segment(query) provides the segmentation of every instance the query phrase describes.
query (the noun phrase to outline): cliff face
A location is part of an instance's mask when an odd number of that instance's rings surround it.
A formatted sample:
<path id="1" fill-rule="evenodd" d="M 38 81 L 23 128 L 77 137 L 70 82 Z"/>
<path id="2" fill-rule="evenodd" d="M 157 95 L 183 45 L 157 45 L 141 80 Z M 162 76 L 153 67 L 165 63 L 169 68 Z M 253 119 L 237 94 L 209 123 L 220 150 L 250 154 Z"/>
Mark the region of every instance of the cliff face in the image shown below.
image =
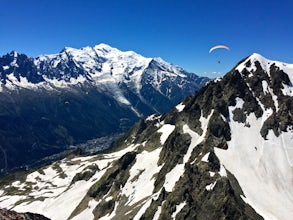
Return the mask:
<path id="1" fill-rule="evenodd" d="M 198 91 L 194 96 L 186 98 L 169 112 L 162 115 L 152 115 L 140 121 L 127 132 L 114 146 L 111 152 L 85 157 L 66 158 L 41 169 L 27 174 L 17 181 L 13 180 L 8 184 L 3 184 L 0 193 L 0 206 L 11 208 L 18 211 L 29 211 L 38 209 L 39 213 L 54 219 L 290 219 L 293 215 L 292 158 L 293 121 L 292 117 L 293 65 L 268 60 L 257 54 L 254 54 L 242 61 L 221 79 L 210 82 Z M 55 210 L 63 210 L 56 214 Z"/>
<path id="2" fill-rule="evenodd" d="M 17 213 L 17 212 L 4 209 L 0 209 L 0 219 L 3 220 L 36 220 L 49 220 L 49 219 L 43 216 L 38 214 L 26 213 Z"/>

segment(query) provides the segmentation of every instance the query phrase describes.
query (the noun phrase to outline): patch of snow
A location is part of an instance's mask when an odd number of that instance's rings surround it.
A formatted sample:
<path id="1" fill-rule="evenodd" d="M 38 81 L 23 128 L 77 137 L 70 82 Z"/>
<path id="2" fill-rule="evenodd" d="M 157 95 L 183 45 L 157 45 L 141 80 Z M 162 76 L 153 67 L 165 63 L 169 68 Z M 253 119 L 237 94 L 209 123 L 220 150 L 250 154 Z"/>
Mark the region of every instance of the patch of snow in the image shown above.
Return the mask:
<path id="1" fill-rule="evenodd" d="M 174 213 L 173 212 L 171 216 L 173 218 L 171 219 L 175 219 L 177 214 L 183 209 L 186 204 L 186 201 L 183 202 L 178 205 L 176 205 L 176 209 Z"/>
<path id="2" fill-rule="evenodd" d="M 270 71 L 269 70 L 270 66 L 274 61 L 269 60 L 265 58 L 259 54 L 255 53 L 254 53 L 250 56 L 244 61 L 239 65 L 238 66 L 236 69 L 237 70 L 241 73 L 245 68 L 250 72 L 255 72 L 257 68 L 256 67 L 255 63 L 257 60 L 260 64 L 262 68 L 265 72 L 269 74 Z M 246 67 L 245 64 L 249 61 L 251 62 L 251 66 L 250 67 Z"/>
<path id="3" fill-rule="evenodd" d="M 80 75 L 76 78 L 71 77 L 69 81 L 70 82 L 68 82 L 64 80 L 60 80 L 56 78 L 55 77 L 51 79 L 47 77 L 44 74 L 43 76 L 44 80 L 51 85 L 55 86 L 53 87 L 61 88 L 65 88 L 69 86 L 70 85 L 75 85 L 84 83 L 87 79 L 84 76 Z"/>
<path id="4" fill-rule="evenodd" d="M 9 89 L 14 89 L 16 86 L 24 88 L 37 89 L 38 87 L 43 85 L 42 81 L 41 83 L 39 83 L 35 84 L 28 81 L 26 77 L 19 76 L 19 80 L 18 80 L 13 73 L 7 75 L 7 79 L 5 87 L 7 87 Z"/>
<path id="5" fill-rule="evenodd" d="M 94 157 L 90 156 L 86 157 L 78 157 L 72 160 L 64 159 L 57 164 L 54 163 L 42 170 L 44 175 L 37 171 L 33 172 L 27 176 L 26 182 L 22 183 L 18 182 L 14 182 L 14 185 L 17 186 L 19 191 L 25 188 L 27 183 L 32 185 L 31 191 L 27 193 L 27 195 L 20 196 L 16 195 L 0 195 L 0 207 L 5 208 L 12 209 L 19 212 L 32 212 L 41 214 L 52 219 L 52 220 L 67 219 L 85 196 L 91 186 L 98 180 L 99 180 L 111 165 L 112 160 L 118 159 L 126 153 L 134 150 L 139 145 L 130 145 L 126 148 L 117 152 L 103 155 L 103 157 Z M 78 181 L 71 185 L 71 182 L 76 173 L 82 172 L 88 165 L 97 164 L 101 171 L 96 171 L 93 177 L 87 181 L 82 180 Z M 88 219 L 88 217 L 93 215 L 91 213 L 95 206 L 96 202 L 93 201 L 89 203 L 89 207 L 76 217 L 78 219 Z M 60 167 L 66 176 L 61 179 L 59 171 Z M 63 210 L 57 213 L 56 210 Z M 56 164 L 59 168 L 56 169 Z M 25 201 L 28 199 L 29 197 L 29 201 Z M 18 205 L 15 206 L 16 202 Z"/>
<path id="6" fill-rule="evenodd" d="M 168 124 L 164 124 L 157 132 L 162 133 L 161 138 L 160 136 L 160 141 L 163 146 L 165 142 L 168 138 L 170 134 L 174 131 L 175 127 L 175 125 Z"/>
<path id="7" fill-rule="evenodd" d="M 160 115 L 153 114 L 149 116 L 144 120 L 149 121 L 153 121 L 161 118 L 161 115 Z"/>
<path id="8" fill-rule="evenodd" d="M 85 196 L 92 183 L 91 181 L 86 181 L 82 180 L 77 182 L 67 190 L 66 190 L 56 197 L 52 197 L 44 199 L 44 201 L 39 201 L 37 200 L 27 204 L 23 203 L 15 207 L 14 210 L 20 212 L 24 212 L 29 211 L 37 213 L 42 214 L 52 219 L 67 219 Z M 106 170 L 96 173 L 92 179 L 96 179 L 101 178 L 105 171 Z M 63 210 L 57 213 L 56 210 Z"/>
<path id="9" fill-rule="evenodd" d="M 231 141 L 228 142 L 228 149 L 226 150 L 215 148 L 215 152 L 221 162 L 236 178 L 245 195 L 244 201 L 248 203 L 261 215 L 266 219 L 290 219 L 293 215 L 293 194 L 292 179 L 293 181 L 292 156 L 291 152 L 292 147 L 293 131 L 284 132 L 278 137 L 270 130 L 266 140 L 259 134 L 262 127 L 263 119 L 261 118 L 257 119 L 253 113 L 246 118 L 251 127 L 245 127 L 232 121 L 230 122 L 231 134 Z M 229 107 L 230 115 L 233 108 Z M 263 117 L 265 118 L 268 116 L 264 114 Z M 249 178 L 246 177 L 249 173 Z"/>
<path id="10" fill-rule="evenodd" d="M 136 162 L 131 168 L 129 172 L 130 175 L 128 180 L 122 189 L 121 194 L 127 196 L 128 200 L 126 204 L 130 206 L 142 200 L 143 199 L 152 195 L 154 188 L 154 184 L 155 180 L 154 175 L 159 172 L 162 167 L 157 165 L 162 148 L 158 148 L 150 152 L 144 151 L 137 155 Z"/>
<path id="11" fill-rule="evenodd" d="M 281 63 L 280 61 L 278 64 L 278 67 L 284 71 L 288 76 L 292 86 L 293 84 L 293 64 Z"/>
<path id="12" fill-rule="evenodd" d="M 182 104 L 184 103 L 181 103 L 177 105 L 176 108 L 178 112 L 184 111 L 183 110 L 185 107 L 186 106 Z"/>
<path id="13" fill-rule="evenodd" d="M 185 155 L 184 154 L 183 163 L 181 164 L 177 164 L 170 172 L 166 174 L 164 186 L 167 192 L 171 192 L 173 189 L 176 183 L 183 174 L 184 173 L 184 169 L 185 163 L 187 163 L 188 162 L 192 152 L 194 148 L 204 140 L 207 131 L 208 123 L 214 111 L 212 111 L 210 115 L 206 118 L 205 119 L 202 115 L 200 119 L 200 120 L 203 132 L 201 136 L 199 135 L 188 127 L 188 125 L 184 125 L 183 128 L 183 132 L 189 134 L 191 137 L 191 142 Z"/>
<path id="14" fill-rule="evenodd" d="M 292 85 L 290 86 L 283 84 L 283 89 L 281 90 L 283 94 L 283 95 L 288 96 L 293 96 L 293 86 Z"/>
<path id="15" fill-rule="evenodd" d="M 14 58 L 12 62 L 11 61 L 10 66 L 17 67 L 19 67 L 17 63 L 17 59 L 18 55 L 17 52 L 14 51 Z"/>
<path id="16" fill-rule="evenodd" d="M 79 214 L 73 218 L 71 219 L 74 220 L 86 220 L 84 219 L 89 220 L 94 219 L 93 211 L 98 204 L 98 202 L 93 199 L 90 201 L 89 202 L 87 208 Z"/>
<path id="17" fill-rule="evenodd" d="M 95 156 L 82 156 L 80 157 L 76 157 L 71 159 L 71 161 L 85 162 L 95 158 Z"/>
<path id="18" fill-rule="evenodd" d="M 239 108 L 242 109 L 243 108 L 244 100 L 242 98 L 236 97 L 235 102 L 236 100 L 236 103 L 235 108 Z"/>
<path id="19" fill-rule="evenodd" d="M 210 177 L 214 177 L 215 173 L 216 172 L 209 171 Z"/>
<path id="20" fill-rule="evenodd" d="M 9 66 L 3 66 L 3 70 L 6 70 L 10 68 Z"/>
<path id="21" fill-rule="evenodd" d="M 225 168 L 223 164 L 221 162 L 220 167 L 220 171 L 218 172 L 220 176 L 225 177 L 227 177 L 227 173 Z"/>
<path id="22" fill-rule="evenodd" d="M 112 153 L 106 154 L 103 156 L 107 159 L 110 159 L 111 157 L 112 160 L 117 159 L 121 157 L 128 152 L 133 151 L 140 145 L 138 144 L 132 144 L 127 147 L 119 151 Z"/>
<path id="23" fill-rule="evenodd" d="M 153 220 L 158 220 L 162 210 L 162 208 L 163 207 L 159 206 L 155 214 L 154 215 Z"/>
<path id="24" fill-rule="evenodd" d="M 1 208 L 11 209 L 14 208 L 14 207 L 17 202 L 26 198 L 26 196 L 14 195 L 15 196 L 4 195 L 4 196 L 0 198 L 0 202 Z"/>
<path id="25" fill-rule="evenodd" d="M 215 182 L 214 182 L 210 184 L 205 187 L 207 191 L 209 191 L 213 190 L 213 189 L 215 186 L 217 182 L 216 180 Z"/>
<path id="26" fill-rule="evenodd" d="M 14 182 L 11 184 L 13 187 L 19 187 L 20 183 L 21 184 L 19 180 Z"/>
<path id="27" fill-rule="evenodd" d="M 210 154 L 210 152 L 209 152 L 203 156 L 201 160 L 201 161 L 206 162 L 208 162 L 208 158 Z"/>
<path id="28" fill-rule="evenodd" d="M 114 197 L 110 196 L 106 198 L 105 201 L 108 202 L 112 200 L 113 198 Z"/>
<path id="29" fill-rule="evenodd" d="M 214 79 L 213 82 L 216 82 L 214 83 L 219 82 L 222 80 L 222 77 L 218 77 Z"/>
<path id="30" fill-rule="evenodd" d="M 139 220 L 145 212 L 150 205 L 151 205 L 152 200 L 151 198 L 146 202 L 144 204 L 137 213 L 133 219 L 134 220 Z"/>
<path id="31" fill-rule="evenodd" d="M 269 93 L 268 86 L 268 84 L 266 80 L 263 80 L 262 83 L 263 92 L 264 94 Z"/>

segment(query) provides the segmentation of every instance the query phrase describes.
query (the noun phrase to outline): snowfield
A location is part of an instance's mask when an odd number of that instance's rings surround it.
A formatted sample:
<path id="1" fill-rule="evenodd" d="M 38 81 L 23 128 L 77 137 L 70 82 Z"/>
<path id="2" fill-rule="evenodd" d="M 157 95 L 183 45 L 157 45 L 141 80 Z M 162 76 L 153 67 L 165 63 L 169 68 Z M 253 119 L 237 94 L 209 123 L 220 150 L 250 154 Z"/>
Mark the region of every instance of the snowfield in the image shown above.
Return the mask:
<path id="1" fill-rule="evenodd" d="M 273 220 L 282 219 L 291 219 L 293 215 L 293 190 L 292 183 L 293 177 L 292 156 L 292 142 L 293 134 L 292 130 L 290 131 L 281 133 L 281 136 L 277 138 L 271 130 L 270 130 L 266 141 L 260 134 L 260 130 L 262 126 L 263 118 L 257 119 L 254 114 L 249 114 L 247 121 L 251 127 L 244 126 L 244 124 L 232 121 L 230 122 L 231 134 L 231 140 L 228 144 L 228 150 L 224 150 L 215 148 L 215 152 L 227 170 L 229 170 L 237 179 L 244 193 L 243 200 L 248 203 L 261 215 L 267 219 Z M 235 107 L 230 107 L 229 111 L 231 115 Z M 267 117 L 264 113 L 263 117 Z"/>
<path id="2" fill-rule="evenodd" d="M 282 111 L 282 99 L 291 102 L 293 79 L 293 65 L 267 60 L 258 54 L 254 54 L 249 58 L 252 63 L 248 68 L 245 64 L 248 60 L 244 61 L 235 69 L 241 72 L 245 68 L 252 73 L 246 77 L 252 77 L 254 72 L 257 68 L 254 62 L 258 61 L 265 72 L 269 75 L 270 70 L 269 66 L 273 64 L 287 72 L 291 83 L 278 90 L 280 97 L 276 95 L 271 85 L 265 80 L 260 81 L 257 90 L 271 96 L 269 105 L 259 97 L 254 97 L 253 87 L 247 83 L 247 93 L 251 92 L 252 96 L 231 96 L 235 102 L 235 106 L 227 106 L 227 115 L 215 108 L 211 107 L 206 111 L 200 108 L 200 104 L 193 100 L 186 104 L 180 103 L 175 106 L 175 115 L 151 115 L 145 120 L 150 127 L 142 131 L 138 129 L 133 131 L 143 135 L 136 137 L 130 136 L 123 143 L 125 148 L 119 151 L 91 156 L 67 158 L 28 174 L 24 180 L 16 180 L 0 189 L 0 207 L 15 210 L 19 212 L 36 212 L 54 220 L 67 219 L 81 220 L 86 219 L 95 219 L 94 213 L 95 207 L 108 209 L 100 219 L 105 220 L 124 217 L 139 220 L 148 209 L 148 214 L 152 214 L 154 220 L 158 219 L 164 215 L 169 215 L 169 219 L 175 219 L 179 212 L 186 214 L 187 207 L 191 207 L 192 197 L 185 197 L 186 193 L 193 189 L 184 186 L 195 186 L 202 190 L 204 196 L 214 196 L 213 192 L 224 194 L 225 198 L 239 198 L 239 191 L 243 190 L 242 200 L 249 205 L 266 220 L 291 220 L 293 216 L 293 125 L 287 125 L 277 137 L 268 125 L 268 133 L 265 138 L 260 134 L 265 122 L 278 111 Z M 132 58 L 138 59 L 134 52 L 126 52 L 117 56 L 117 51 L 102 44 L 101 48 L 83 48 L 84 52 L 92 56 L 97 53 L 115 57 L 118 66 L 113 73 L 113 80 L 124 71 L 123 66 L 119 66 L 119 61 L 127 56 L 131 65 Z M 186 143 L 184 154 L 180 152 L 180 162 L 169 166 L 168 155 L 173 152 L 178 156 L 175 146 L 180 147 L 182 143 Z M 235 109 L 244 110 L 243 122 L 234 121 Z M 257 105 L 262 115 L 257 118 L 255 112 L 248 114 L 245 108 Z M 88 180 L 81 179 L 75 180 L 77 175 L 87 171 L 93 172 Z M 88 56 L 78 53 L 74 49 L 66 48 L 80 60 L 86 60 Z M 193 106 L 196 112 L 190 119 L 186 113 L 192 109 L 185 110 L 186 106 Z M 102 195 L 89 196 L 88 191 L 93 186 L 97 186 L 94 191 Z M 105 63 L 102 67 L 105 73 L 111 71 L 110 64 Z M 221 123 L 225 123 L 225 134 L 219 134 Z M 225 150 L 213 146 L 223 146 L 213 142 L 219 141 L 224 142 Z M 93 62 L 89 61 L 84 67 L 91 71 Z M 235 190 L 232 181 L 240 186 L 241 190 Z M 198 180 L 205 181 L 197 185 L 190 183 Z M 174 140 L 176 135 L 184 137 L 183 142 L 179 139 Z M 185 195 L 176 193 L 180 186 Z M 118 93 L 117 98 L 121 98 L 121 102 L 127 105 L 127 100 L 123 100 Z M 255 98 L 255 103 L 250 106 L 248 102 Z M 141 57 L 141 65 L 145 65 L 146 60 Z M 232 192 L 232 196 L 222 190 L 227 189 Z M 213 116 L 220 118 L 213 123 Z M 178 120 L 168 116 L 179 116 Z M 230 172 L 237 180 L 231 179 Z M 121 163 L 117 165 L 117 161 L 122 158 Z M 226 133 L 232 136 L 226 139 Z M 223 178 L 228 187 L 222 183 Z M 165 153 L 166 149 L 173 151 Z M 159 173 L 164 175 L 157 178 Z M 196 129 L 202 131 L 197 134 Z M 165 213 L 166 207 L 170 209 Z M 289 124 L 290 120 L 284 121 Z"/>

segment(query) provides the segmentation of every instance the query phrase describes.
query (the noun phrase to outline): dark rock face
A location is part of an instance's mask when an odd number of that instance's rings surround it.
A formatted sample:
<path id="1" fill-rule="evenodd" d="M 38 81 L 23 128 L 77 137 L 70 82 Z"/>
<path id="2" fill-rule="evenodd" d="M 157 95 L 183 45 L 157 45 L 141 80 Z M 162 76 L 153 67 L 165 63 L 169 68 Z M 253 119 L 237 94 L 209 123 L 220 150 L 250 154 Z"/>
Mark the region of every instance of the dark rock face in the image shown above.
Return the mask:
<path id="1" fill-rule="evenodd" d="M 180 105 L 183 109 L 175 107 L 169 112 L 161 115 L 153 115 L 136 123 L 127 133 L 115 143 L 109 154 L 99 155 L 99 159 L 106 159 L 101 164 L 100 169 L 92 164 L 75 175 L 70 184 L 83 180 L 90 180 L 88 190 L 81 199 L 79 205 L 70 213 L 72 218 L 81 214 L 84 210 L 91 211 L 96 219 L 111 216 L 111 219 L 173 219 L 250 219 L 263 220 L 261 214 L 266 213 L 266 206 L 261 209 L 262 201 L 257 200 L 251 201 L 254 206 L 247 203 L 251 198 L 251 193 L 259 195 L 254 191 L 249 191 L 247 184 L 241 177 L 246 177 L 233 170 L 233 165 L 237 168 L 247 166 L 242 171 L 254 180 L 250 186 L 265 189 L 267 185 L 262 185 L 262 179 L 257 182 L 254 178 L 260 176 L 267 181 L 270 185 L 288 179 L 267 175 L 267 171 L 285 173 L 278 165 L 274 171 L 275 164 L 271 165 L 272 161 L 276 162 L 276 158 L 270 157 L 273 153 L 265 154 L 266 147 L 280 147 L 272 142 L 264 142 L 269 132 L 273 131 L 277 137 L 282 131 L 292 131 L 292 93 L 283 89 L 292 89 L 290 78 L 282 69 L 279 64 L 274 65 L 258 56 L 254 55 L 240 63 L 220 80 L 210 82 L 202 88 L 192 97 L 185 98 Z M 254 146 L 254 140 L 240 144 L 235 130 L 238 126 L 248 133 L 243 135 L 246 139 L 255 134 L 256 129 L 248 130 L 257 127 L 259 134 L 252 137 L 263 138 L 262 152 L 256 160 L 265 168 L 259 170 L 253 156 L 261 151 Z M 284 201 L 288 201 L 286 192 L 290 196 L 291 191 L 284 191 Z M 281 187 L 276 190 L 277 195 L 284 188 L 290 184 Z M 94 201 L 95 205 L 89 208 L 90 201 Z M 5 196 L 11 192 L 4 190 Z M 254 211 L 254 207 L 260 208 Z"/>
<path id="2" fill-rule="evenodd" d="M 7 83 L 7 75 L 11 74 L 12 73 L 18 81 L 20 81 L 20 77 L 24 77 L 28 79 L 28 81 L 34 83 L 38 83 L 44 81 L 42 75 L 38 74 L 37 68 L 34 63 L 34 59 L 28 57 L 24 54 L 17 54 L 16 52 L 12 52 L 9 54 L 7 54 L 2 57 L 0 57 L 0 77 L 2 85 Z"/>
<path id="3" fill-rule="evenodd" d="M 149 143 L 143 148 L 149 150 L 150 147 L 156 149 L 160 147 L 159 138 L 156 132 L 156 125 L 162 122 L 176 126 L 162 147 L 158 166 L 162 166 L 155 179 L 153 192 L 158 194 L 157 199 L 152 199 L 150 204 L 140 219 L 153 219 L 160 209 L 159 219 L 172 219 L 175 211 L 180 204 L 184 204 L 175 219 L 264 219 L 256 211 L 241 198 L 245 196 L 236 178 L 227 170 L 227 176 L 220 175 L 221 163 L 214 150 L 215 148 L 228 149 L 227 142 L 231 140 L 231 135 L 229 122 L 233 120 L 249 128 L 250 126 L 247 122 L 247 118 L 250 114 L 254 114 L 256 118 L 261 118 L 270 108 L 272 113 L 264 122 L 260 133 L 264 139 L 270 129 L 277 135 L 292 126 L 292 97 L 284 95 L 282 91 L 284 85 L 290 86 L 290 81 L 287 74 L 273 65 L 270 66 L 270 73 L 266 72 L 260 62 L 249 60 L 244 66 L 248 68 L 255 66 L 255 70 L 242 69 L 236 67 L 232 70 L 219 81 L 210 82 L 192 97 L 188 97 L 181 103 L 186 106 L 181 113 L 174 109 L 152 121 L 144 120 L 140 121 L 119 143 L 125 143 L 131 139 L 135 143 Z M 185 124 L 199 135 L 205 134 L 205 139 L 193 149 L 189 160 L 184 167 L 184 173 L 180 178 L 171 192 L 167 192 L 163 186 L 168 173 L 179 164 L 183 164 L 183 159 L 191 142 L 191 137 L 183 132 L 182 125 Z M 202 127 L 200 118 L 210 116 L 209 123 L 205 132 Z M 236 99 L 241 99 L 243 103 L 240 109 L 236 107 Z M 137 212 L 128 212 L 128 218 L 133 218 Z M 207 161 L 202 161 L 204 155 L 209 154 Z M 235 107 L 231 113 L 229 107 Z M 111 213 L 111 209 L 103 215 Z"/>
<path id="4" fill-rule="evenodd" d="M 0 219 L 3 220 L 48 220 L 50 219 L 38 214 L 28 213 L 17 213 L 17 212 L 4 209 L 0 209 Z"/>

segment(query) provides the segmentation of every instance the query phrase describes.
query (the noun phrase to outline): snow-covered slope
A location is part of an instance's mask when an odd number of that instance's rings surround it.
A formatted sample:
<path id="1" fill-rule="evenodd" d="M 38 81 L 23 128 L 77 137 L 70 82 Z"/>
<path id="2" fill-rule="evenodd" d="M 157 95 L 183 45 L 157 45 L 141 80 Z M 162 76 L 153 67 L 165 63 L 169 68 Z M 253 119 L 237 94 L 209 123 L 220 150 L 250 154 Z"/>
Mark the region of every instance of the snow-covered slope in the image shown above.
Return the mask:
<path id="1" fill-rule="evenodd" d="M 7 89 L 11 90 L 21 88 L 35 89 L 42 88 L 48 89 L 67 88 L 76 85 L 82 85 L 86 83 L 94 85 L 102 91 L 109 93 L 119 102 L 130 106 L 132 101 L 127 98 L 125 93 L 121 87 L 121 84 L 125 84 L 127 88 L 137 95 L 143 97 L 144 96 L 141 92 L 142 87 L 150 83 L 155 90 L 171 99 L 172 99 L 172 89 L 191 90 L 198 89 L 202 84 L 208 80 L 207 78 L 201 78 L 167 62 L 159 58 L 146 58 L 132 51 L 122 51 L 105 44 L 100 44 L 93 47 L 86 47 L 78 49 L 67 47 L 57 54 L 43 55 L 36 58 L 28 58 L 24 55 L 13 52 L 2 57 L 0 61 L 1 83 L 1 90 L 4 91 Z M 163 81 L 167 81 L 179 84 L 178 86 L 172 86 L 166 93 Z M 144 78 L 149 80 L 146 83 Z"/>
<path id="2" fill-rule="evenodd" d="M 0 207 L 9 208 L 21 212 L 34 211 L 52 219 L 257 219 L 276 220 L 290 219 L 293 215 L 293 141 L 293 128 L 292 111 L 293 107 L 292 86 L 292 65 L 268 60 L 260 55 L 254 54 L 239 63 L 236 67 L 219 80 L 210 82 L 193 96 L 187 98 L 172 109 L 169 113 L 162 115 L 153 115 L 138 123 L 121 139 L 117 142 L 112 152 L 95 156 L 68 158 L 30 173 L 19 180 L 13 180 L 8 184 L 2 184 L 0 191 Z"/>
<path id="3" fill-rule="evenodd" d="M 67 149 L 71 145 L 76 145 L 89 140 L 123 132 L 141 118 L 154 113 L 163 113 L 168 111 L 185 97 L 191 95 L 210 79 L 203 77 L 199 77 L 193 73 L 189 73 L 178 67 L 157 58 L 146 58 L 132 51 L 122 51 L 104 44 L 100 44 L 96 46 L 77 49 L 67 47 L 57 54 L 45 55 L 35 58 L 14 52 L 0 57 L 0 124 L 4 124 L 0 129 L 0 143 L 6 143 L 2 147 L 0 153 L 0 175 L 14 168 L 28 165 L 42 158 Z"/>

